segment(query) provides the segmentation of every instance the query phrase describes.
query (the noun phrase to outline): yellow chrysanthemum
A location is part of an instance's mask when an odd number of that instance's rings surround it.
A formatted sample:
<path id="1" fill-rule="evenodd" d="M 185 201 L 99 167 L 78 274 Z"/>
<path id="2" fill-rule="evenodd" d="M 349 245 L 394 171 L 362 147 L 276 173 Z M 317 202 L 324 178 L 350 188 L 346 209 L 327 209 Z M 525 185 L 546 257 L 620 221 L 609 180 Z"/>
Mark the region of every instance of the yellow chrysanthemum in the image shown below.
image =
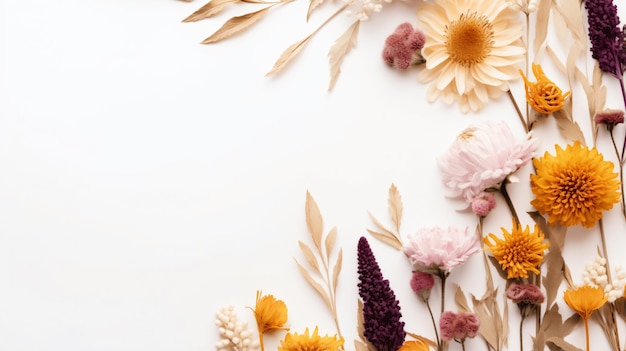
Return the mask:
<path id="1" fill-rule="evenodd" d="M 588 285 L 584 285 L 575 289 L 569 289 L 564 292 L 564 300 L 568 306 L 574 310 L 583 320 L 587 321 L 590 317 L 593 311 L 598 309 L 604 305 L 608 298 L 601 287 L 593 287 Z"/>
<path id="2" fill-rule="evenodd" d="M 513 221 L 513 229 L 509 233 L 505 228 L 501 228 L 504 236 L 503 240 L 491 233 L 483 239 L 487 246 L 487 250 L 491 252 L 498 262 L 507 273 L 507 278 L 528 278 L 528 270 L 540 275 L 540 271 L 537 268 L 541 263 L 543 259 L 545 250 L 549 247 L 548 243 L 544 243 L 544 235 L 536 224 L 532 233 L 528 225 L 522 230 L 522 226 Z"/>
<path id="3" fill-rule="evenodd" d="M 253 310 L 257 325 L 259 335 L 261 350 L 264 350 L 263 334 L 275 330 L 289 330 L 289 328 L 284 326 L 288 318 L 287 308 L 284 302 L 275 298 L 273 295 L 262 295 L 261 291 L 257 291 L 256 302 L 254 310 Z"/>
<path id="4" fill-rule="evenodd" d="M 285 338 L 280 342 L 280 346 L 278 346 L 278 351 L 335 351 L 340 350 L 343 346 L 344 340 L 343 338 L 339 338 L 335 335 L 331 336 L 319 336 L 317 325 L 313 333 L 310 337 L 308 328 L 306 329 L 304 334 L 290 333 L 286 334 Z"/>
<path id="5" fill-rule="evenodd" d="M 449 0 L 443 1 L 425 2 L 420 10 L 419 22 L 426 38 L 422 53 L 426 63 L 418 78 L 423 82 L 431 82 L 426 95 L 429 101 L 434 101 L 440 97 L 447 103 L 457 102 L 463 112 L 480 110 L 491 99 L 495 99 L 508 89 L 508 82 L 518 78 L 518 65 L 524 58 L 525 48 L 521 40 L 524 24 L 520 21 L 519 12 L 515 10 L 504 0 L 489 1 L 479 0 Z"/>
<path id="6" fill-rule="evenodd" d="M 430 349 L 427 343 L 421 340 L 411 340 L 409 341 L 405 341 L 403 345 L 397 350 L 399 351 L 429 351 Z"/>
<path id="7" fill-rule="evenodd" d="M 598 219 L 602 218 L 603 211 L 611 209 L 620 199 L 618 175 L 614 170 L 614 163 L 605 160 L 595 147 L 591 149 L 584 147 L 577 141 L 572 145 L 568 145 L 565 150 L 556 144 L 556 155 L 554 156 L 546 152 L 544 156 L 532 161 L 536 169 L 536 174 L 531 176 L 531 183 L 532 191 L 535 197 L 530 203 L 543 214 L 548 214 L 548 220 L 550 224 L 559 223 L 566 226 L 581 224 L 586 227 L 592 227 Z"/>
<path id="8" fill-rule="evenodd" d="M 526 99 L 530 106 L 540 113 L 546 115 L 560 110 L 563 108 L 566 99 L 570 94 L 570 92 L 563 93 L 561 89 L 553 82 L 547 78 L 540 65 L 533 63 L 532 66 L 532 70 L 537 82 L 530 82 L 521 70 L 519 71 L 525 83 Z"/>

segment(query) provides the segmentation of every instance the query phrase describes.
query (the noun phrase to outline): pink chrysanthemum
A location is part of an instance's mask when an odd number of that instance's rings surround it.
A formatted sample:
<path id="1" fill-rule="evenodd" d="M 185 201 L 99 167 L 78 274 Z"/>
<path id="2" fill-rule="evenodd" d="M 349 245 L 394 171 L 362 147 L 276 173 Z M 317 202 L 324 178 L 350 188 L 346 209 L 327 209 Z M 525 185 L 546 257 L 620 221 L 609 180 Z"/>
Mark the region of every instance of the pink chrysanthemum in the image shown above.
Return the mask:
<path id="1" fill-rule="evenodd" d="M 446 229 L 438 227 L 425 227 L 420 229 L 417 233 L 409 235 L 408 242 L 403 249 L 404 252 L 415 269 L 420 271 L 437 275 L 447 274 L 457 266 L 466 262 L 470 256 L 480 251 L 478 236 L 470 232 L 468 228 L 459 228 L 451 226 Z"/>
<path id="2" fill-rule="evenodd" d="M 520 140 L 515 137 L 505 122 L 488 121 L 484 123 L 472 126 L 461 132 L 446 153 L 437 160 L 442 173 L 443 181 L 449 191 L 449 197 L 461 197 L 470 205 L 476 197 L 482 195 L 486 189 L 498 186 L 500 182 L 514 173 L 532 159 L 538 141 L 529 133 L 526 137 Z"/>

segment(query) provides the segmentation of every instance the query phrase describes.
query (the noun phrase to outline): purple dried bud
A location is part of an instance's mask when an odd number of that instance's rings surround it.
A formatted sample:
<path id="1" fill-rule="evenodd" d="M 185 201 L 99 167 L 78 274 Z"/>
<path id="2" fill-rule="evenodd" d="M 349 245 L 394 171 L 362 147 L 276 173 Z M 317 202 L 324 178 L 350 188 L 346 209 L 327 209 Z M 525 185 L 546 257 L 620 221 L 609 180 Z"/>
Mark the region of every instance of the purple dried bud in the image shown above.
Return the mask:
<path id="1" fill-rule="evenodd" d="M 401 315 L 399 303 L 390 287 L 388 280 L 384 279 L 378 264 L 365 237 L 361 237 L 358 243 L 358 271 L 359 281 L 358 285 L 359 294 L 363 302 L 363 336 L 379 351 L 397 351 L 403 344 L 406 334 L 404 330 L 404 324 L 401 320 Z"/>
<path id="2" fill-rule="evenodd" d="M 611 131 L 615 125 L 619 124 L 624 122 L 624 111 L 607 109 L 599 113 L 594 116 L 594 120 L 597 125 L 601 124 L 605 124 L 607 129 Z"/>
<path id="3" fill-rule="evenodd" d="M 496 207 L 496 203 L 495 198 L 493 194 L 486 192 L 484 192 L 478 196 L 472 201 L 471 206 L 473 212 L 477 215 L 481 217 L 485 217 Z"/>
<path id="4" fill-rule="evenodd" d="M 383 51 L 383 58 L 386 63 L 401 70 L 405 70 L 412 64 L 422 63 L 423 59 L 421 56 L 420 51 L 425 42 L 425 35 L 421 31 L 414 29 L 412 25 L 407 22 L 399 25 L 394 32 L 394 33 L 387 37 Z"/>
<path id="5" fill-rule="evenodd" d="M 413 291 L 420 296 L 421 299 L 425 301 L 429 299 L 431 290 L 434 285 L 434 278 L 431 274 L 419 271 L 413 271 L 412 278 L 410 284 Z"/>
<path id="6" fill-rule="evenodd" d="M 522 306 L 531 305 L 537 305 L 543 303 L 544 299 L 544 296 L 539 287 L 533 284 L 514 284 L 516 283 L 510 285 L 506 292 L 506 296 L 510 299 L 517 304 Z"/>
<path id="7" fill-rule="evenodd" d="M 612 0 L 585 0 L 585 7 L 588 13 L 589 37 L 592 45 L 591 49 L 593 58 L 597 60 L 602 71 L 612 74 L 616 77 L 621 78 L 626 68 L 626 54 L 622 49 L 624 38 L 623 33 L 619 26 L 620 22 L 617 11 L 617 7 Z"/>
<path id="8" fill-rule="evenodd" d="M 442 340 L 447 341 L 455 340 L 461 342 L 467 337 L 472 338 L 476 336 L 480 325 L 480 321 L 477 314 L 469 312 L 456 313 L 449 311 L 445 311 L 440 318 L 440 328 Z"/>

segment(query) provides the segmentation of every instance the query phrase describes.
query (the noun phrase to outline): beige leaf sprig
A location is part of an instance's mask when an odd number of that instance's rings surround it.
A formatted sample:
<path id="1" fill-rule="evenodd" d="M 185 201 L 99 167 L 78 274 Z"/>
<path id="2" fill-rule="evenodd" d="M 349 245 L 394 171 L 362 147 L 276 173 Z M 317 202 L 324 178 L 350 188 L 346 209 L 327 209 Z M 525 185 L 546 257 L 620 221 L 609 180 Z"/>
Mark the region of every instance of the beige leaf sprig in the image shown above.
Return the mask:
<path id="1" fill-rule="evenodd" d="M 356 339 L 354 341 L 356 351 L 377 351 L 375 346 L 370 343 L 364 335 L 364 324 L 363 307 L 363 303 L 361 299 L 358 299 L 357 318 L 357 330 L 360 340 Z"/>
<path id="2" fill-rule="evenodd" d="M 187 17 L 181 22 L 192 22 L 199 21 L 204 19 L 209 18 L 221 12 L 225 6 L 229 4 L 244 3 L 252 3 L 261 4 L 264 2 L 260 0 L 212 0 L 206 4 Z M 192 1 L 190 0 L 184 0 L 187 1 Z"/>
<path id="3" fill-rule="evenodd" d="M 337 335 L 341 337 L 337 308 L 336 296 L 339 276 L 342 268 L 342 250 L 340 247 L 333 262 L 331 255 L 336 244 L 337 234 L 337 230 L 335 226 L 324 236 L 323 218 L 317 204 L 308 190 L 306 194 L 305 211 L 307 228 L 313 242 L 315 250 L 302 241 L 298 241 L 299 246 L 308 264 L 308 269 L 294 258 L 301 274 L 325 302 L 333 317 L 337 330 Z"/>
<path id="4" fill-rule="evenodd" d="M 400 229 L 402 217 L 403 205 L 401 196 L 396 186 L 392 183 L 389 189 L 388 202 L 388 211 L 394 226 L 394 230 L 387 229 L 378 219 L 368 212 L 370 217 L 377 228 L 377 230 L 366 229 L 374 237 L 386 244 L 398 250 L 402 249 L 403 245 L 400 234 Z"/>
<path id="5" fill-rule="evenodd" d="M 331 70 L 331 78 L 328 90 L 332 90 L 340 73 L 340 66 L 346 54 L 356 45 L 359 28 L 361 21 L 357 20 L 340 36 L 332 46 L 329 52 L 329 58 Z"/>

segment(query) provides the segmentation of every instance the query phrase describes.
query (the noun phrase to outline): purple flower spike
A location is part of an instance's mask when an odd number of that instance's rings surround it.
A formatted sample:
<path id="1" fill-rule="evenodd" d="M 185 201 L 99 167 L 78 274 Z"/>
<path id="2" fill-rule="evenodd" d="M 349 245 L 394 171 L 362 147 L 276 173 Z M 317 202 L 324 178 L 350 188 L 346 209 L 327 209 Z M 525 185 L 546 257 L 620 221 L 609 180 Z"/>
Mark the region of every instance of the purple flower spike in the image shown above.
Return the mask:
<path id="1" fill-rule="evenodd" d="M 400 321 L 401 315 L 399 303 L 396 299 L 394 292 L 390 288 L 389 281 L 383 278 L 381 271 L 367 240 L 365 237 L 361 237 L 358 243 L 358 273 L 360 282 L 358 285 L 359 294 L 363 301 L 364 336 L 379 351 L 397 351 L 403 344 L 406 334 L 404 330 L 404 322 Z"/>
<path id="2" fill-rule="evenodd" d="M 626 68 L 626 54 L 622 49 L 624 38 L 624 34 L 620 27 L 620 21 L 617 11 L 617 7 L 612 0 L 585 0 L 585 7 L 588 12 L 589 36 L 592 45 L 591 49 L 593 58 L 597 60 L 602 71 L 609 73 L 618 78 L 622 77 Z"/>
<path id="3" fill-rule="evenodd" d="M 383 58 L 386 63 L 401 70 L 407 69 L 411 64 L 420 62 L 421 58 L 418 51 L 424 46 L 425 40 L 425 35 L 420 30 L 415 30 L 409 22 L 403 23 L 397 27 L 393 34 L 387 37 L 383 53 Z"/>

